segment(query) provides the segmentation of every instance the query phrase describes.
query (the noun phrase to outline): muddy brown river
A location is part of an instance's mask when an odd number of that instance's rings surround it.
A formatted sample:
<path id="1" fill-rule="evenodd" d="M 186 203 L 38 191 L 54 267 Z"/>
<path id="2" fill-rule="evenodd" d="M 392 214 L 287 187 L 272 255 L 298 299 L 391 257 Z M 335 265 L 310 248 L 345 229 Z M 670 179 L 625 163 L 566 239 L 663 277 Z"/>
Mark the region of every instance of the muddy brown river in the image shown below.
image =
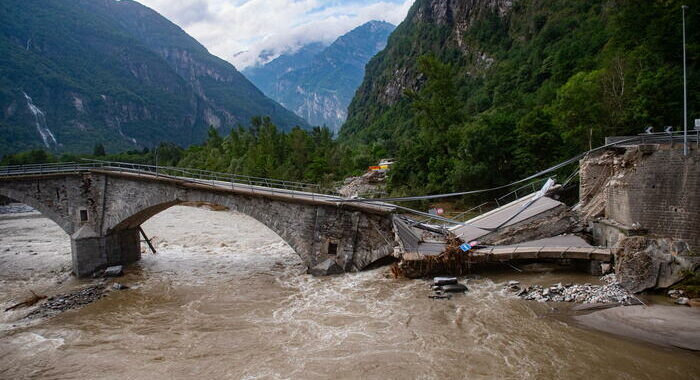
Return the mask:
<path id="1" fill-rule="evenodd" d="M 552 308 L 557 305 L 523 301 L 502 290 L 503 282 L 515 279 L 526 283 L 593 282 L 597 279 L 579 274 L 504 272 L 466 281 L 471 292 L 448 300 L 430 300 L 428 281 L 392 279 L 384 269 L 324 278 L 307 276 L 300 260 L 284 242 L 260 224 L 244 216 L 187 207 L 173 207 L 148 221 L 143 228 L 158 241 L 158 254 L 144 254 L 141 262 L 127 269 L 126 276 L 113 280 L 132 287 L 109 295 L 81 309 L 67 311 L 51 318 L 27 321 L 22 318 L 26 311 L 5 312 L 0 320 L 0 378 L 92 379 L 97 378 L 132 379 L 329 379 L 551 379 L 691 379 L 700 377 L 700 356 L 691 352 L 652 345 L 579 327 Z M 31 289 L 46 294 L 80 288 L 95 280 L 77 280 L 67 275 L 70 259 L 68 237 L 53 223 L 35 215 L 0 219 L 0 307 L 7 308 Z"/>

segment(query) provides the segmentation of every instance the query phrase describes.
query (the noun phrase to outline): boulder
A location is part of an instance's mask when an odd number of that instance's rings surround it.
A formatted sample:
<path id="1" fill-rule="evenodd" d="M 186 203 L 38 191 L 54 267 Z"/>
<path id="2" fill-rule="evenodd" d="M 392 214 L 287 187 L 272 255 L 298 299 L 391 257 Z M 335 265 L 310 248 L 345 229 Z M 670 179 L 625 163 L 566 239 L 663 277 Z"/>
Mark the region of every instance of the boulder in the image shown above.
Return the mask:
<path id="1" fill-rule="evenodd" d="M 324 276 L 344 273 L 343 268 L 336 263 L 334 259 L 328 259 L 315 266 L 309 270 L 309 273 L 314 276 Z"/>
<path id="2" fill-rule="evenodd" d="M 676 304 L 681 305 L 689 305 L 689 298 L 685 297 L 680 297 L 675 300 L 675 302 Z"/>
<path id="3" fill-rule="evenodd" d="M 116 266 L 111 266 L 106 268 L 103 273 L 103 276 L 108 277 L 117 277 L 122 275 L 123 273 L 123 267 L 120 265 Z"/>
<path id="4" fill-rule="evenodd" d="M 698 256 L 693 256 L 685 242 L 668 238 L 653 238 L 641 236 L 627 237 L 620 242 L 620 248 L 615 259 L 617 276 L 621 285 L 628 290 L 635 293 L 650 289 L 661 289 L 669 287 L 683 279 L 686 272 L 694 270 L 700 262 Z"/>
<path id="5" fill-rule="evenodd" d="M 113 283 L 112 285 L 112 289 L 115 290 L 122 290 L 129 289 L 129 287 L 120 283 Z"/>

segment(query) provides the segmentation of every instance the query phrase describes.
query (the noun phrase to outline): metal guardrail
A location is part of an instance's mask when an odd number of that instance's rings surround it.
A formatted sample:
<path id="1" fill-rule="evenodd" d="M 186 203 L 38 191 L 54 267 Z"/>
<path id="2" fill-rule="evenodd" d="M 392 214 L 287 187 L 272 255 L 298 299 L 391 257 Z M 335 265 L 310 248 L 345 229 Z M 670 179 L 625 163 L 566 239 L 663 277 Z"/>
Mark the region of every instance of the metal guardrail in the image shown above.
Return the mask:
<path id="1" fill-rule="evenodd" d="M 16 165 L 0 167 L 0 178 L 7 177 L 29 175 L 63 173 L 73 173 L 84 172 L 97 169 L 143 174 L 189 180 L 198 183 L 209 184 L 213 186 L 225 184 L 234 186 L 247 185 L 253 187 L 260 187 L 305 192 L 311 194 L 324 194 L 324 189 L 319 185 L 300 182 L 217 172 L 192 168 L 184 168 L 108 161 L 86 160 L 80 163 L 74 162 L 21 165 Z"/>
<path id="2" fill-rule="evenodd" d="M 614 144 L 618 142 L 622 142 L 621 145 L 650 144 L 671 144 L 678 143 L 683 144 L 684 140 L 684 136 L 682 131 L 677 132 L 667 132 L 645 133 L 634 136 L 620 136 L 606 137 L 605 144 Z M 695 130 L 691 131 L 689 130 L 687 135 L 688 143 L 694 142 L 696 145 L 700 143 L 700 130 Z"/>

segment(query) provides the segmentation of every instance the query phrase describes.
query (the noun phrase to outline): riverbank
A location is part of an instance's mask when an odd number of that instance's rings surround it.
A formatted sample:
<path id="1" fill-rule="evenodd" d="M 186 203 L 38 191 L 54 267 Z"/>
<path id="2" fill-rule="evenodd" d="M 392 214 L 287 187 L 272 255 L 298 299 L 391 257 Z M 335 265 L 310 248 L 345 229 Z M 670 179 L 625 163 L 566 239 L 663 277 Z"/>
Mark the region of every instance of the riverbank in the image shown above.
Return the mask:
<path id="1" fill-rule="evenodd" d="M 700 308 L 694 308 L 678 306 L 653 305 L 621 306 L 603 310 L 595 311 L 589 314 L 575 316 L 574 320 L 586 327 L 612 334 L 648 342 L 668 347 L 674 347 L 696 351 L 700 351 Z"/>
<path id="2" fill-rule="evenodd" d="M 471 378 L 570 378 L 579 374 L 591 378 L 695 378 L 700 369 L 697 353 L 657 346 L 583 327 L 564 309 L 572 304 L 530 302 L 518 298 L 504 287 L 511 279 L 529 285 L 553 286 L 558 283 L 600 284 L 599 278 L 578 273 L 539 271 L 535 266 L 530 273 L 508 271 L 464 278 L 470 292 L 444 300 L 432 300 L 429 280 L 394 280 L 383 267 L 372 271 L 319 278 L 308 276 L 298 256 L 272 232 L 246 216 L 187 207 L 174 207 L 150 219 L 143 227 L 156 243 L 158 254 L 144 253 L 142 261 L 125 269 L 125 276 L 112 280 L 131 286 L 78 309 L 72 309 L 28 325 L 19 325 L 0 331 L 0 378 L 48 377 L 53 378 L 162 378 L 271 378 L 336 379 Z M 98 280 L 78 280 L 68 275 L 70 260 L 68 237 L 54 224 L 44 218 L 0 219 L 0 240 L 12 250 L 0 253 L 0 305 L 8 307 L 30 289 L 50 295 L 83 288 Z"/>

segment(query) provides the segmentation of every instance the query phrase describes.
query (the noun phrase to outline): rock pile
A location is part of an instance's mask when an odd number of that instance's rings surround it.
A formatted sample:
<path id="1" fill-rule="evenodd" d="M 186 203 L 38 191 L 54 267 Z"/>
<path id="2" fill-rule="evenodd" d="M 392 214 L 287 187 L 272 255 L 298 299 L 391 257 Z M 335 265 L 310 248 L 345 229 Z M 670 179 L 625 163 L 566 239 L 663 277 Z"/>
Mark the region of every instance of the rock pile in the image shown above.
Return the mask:
<path id="1" fill-rule="evenodd" d="M 96 301 L 103 297 L 107 292 L 105 284 L 98 284 L 69 293 L 57 295 L 47 298 L 45 302 L 26 316 L 26 318 L 39 318 L 52 316 L 67 310 L 79 308 Z"/>
<path id="2" fill-rule="evenodd" d="M 516 281 L 510 281 L 505 286 L 508 290 L 515 293 L 519 297 L 526 300 L 534 300 L 540 302 L 566 302 L 589 303 L 616 303 L 626 305 L 638 304 L 639 300 L 622 287 L 617 280 L 614 274 L 610 274 L 600 278 L 606 284 L 602 285 L 594 285 L 587 283 L 582 285 L 574 284 L 563 284 L 559 283 L 549 287 L 545 287 L 538 285 L 523 287 Z"/>
<path id="3" fill-rule="evenodd" d="M 376 193 L 380 193 L 384 191 L 386 177 L 386 173 L 382 171 L 371 171 L 357 177 L 350 177 L 345 179 L 342 187 L 339 188 L 338 192 L 345 197 L 354 197 L 358 196 L 367 197 Z"/>

